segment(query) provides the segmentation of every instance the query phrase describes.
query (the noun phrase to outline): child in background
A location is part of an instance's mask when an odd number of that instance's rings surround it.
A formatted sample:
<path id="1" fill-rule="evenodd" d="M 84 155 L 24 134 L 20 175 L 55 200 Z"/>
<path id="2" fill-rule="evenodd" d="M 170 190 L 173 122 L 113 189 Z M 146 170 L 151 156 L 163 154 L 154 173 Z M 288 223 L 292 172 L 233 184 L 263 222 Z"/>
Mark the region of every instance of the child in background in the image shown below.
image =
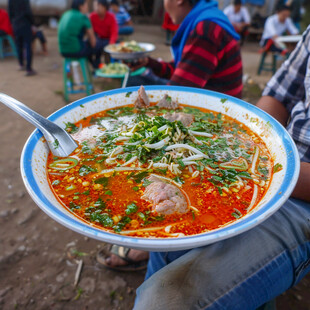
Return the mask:
<path id="1" fill-rule="evenodd" d="M 120 4 L 118 0 L 112 0 L 110 3 L 111 11 L 115 16 L 119 29 L 118 31 L 119 35 L 129 35 L 133 33 L 134 29 L 132 25 L 133 25 L 131 18 L 129 14 L 123 6 L 120 6 Z"/>

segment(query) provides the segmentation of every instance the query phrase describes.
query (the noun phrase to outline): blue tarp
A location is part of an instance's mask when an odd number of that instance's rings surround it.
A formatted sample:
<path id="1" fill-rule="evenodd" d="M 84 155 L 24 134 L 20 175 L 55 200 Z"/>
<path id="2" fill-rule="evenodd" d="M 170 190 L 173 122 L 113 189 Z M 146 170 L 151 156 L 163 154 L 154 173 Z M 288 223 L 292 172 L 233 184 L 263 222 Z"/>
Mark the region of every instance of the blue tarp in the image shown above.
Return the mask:
<path id="1" fill-rule="evenodd" d="M 247 3 L 254 5 L 263 6 L 265 4 L 265 0 L 245 0 L 242 2 Z"/>

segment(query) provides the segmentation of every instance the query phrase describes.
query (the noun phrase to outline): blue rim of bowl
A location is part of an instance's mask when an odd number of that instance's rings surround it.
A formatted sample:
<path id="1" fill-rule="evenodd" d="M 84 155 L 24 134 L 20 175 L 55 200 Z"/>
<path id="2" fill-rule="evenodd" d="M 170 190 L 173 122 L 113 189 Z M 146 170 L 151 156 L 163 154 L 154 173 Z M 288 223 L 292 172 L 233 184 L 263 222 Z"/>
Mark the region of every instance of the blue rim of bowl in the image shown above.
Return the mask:
<path id="1" fill-rule="evenodd" d="M 135 248 L 154 250 L 174 250 L 194 248 L 232 237 L 248 230 L 265 220 L 282 206 L 289 197 L 294 188 L 298 178 L 300 166 L 300 162 L 298 152 L 294 142 L 288 133 L 280 123 L 268 114 L 260 109 L 240 99 L 216 92 L 202 89 L 177 86 L 144 86 L 147 91 L 161 90 L 187 92 L 199 94 L 204 94 L 215 98 L 226 99 L 254 113 L 263 120 L 272 124 L 274 130 L 282 140 L 287 156 L 287 167 L 283 181 L 277 193 L 258 210 L 241 221 L 236 222 L 222 228 L 209 232 L 197 235 L 178 238 L 154 239 L 124 236 L 104 231 L 72 218 L 64 212 L 57 209 L 48 199 L 40 189 L 35 179 L 33 171 L 31 167 L 32 155 L 35 147 L 42 135 L 39 130 L 35 130 L 30 136 L 26 142 L 22 152 L 20 164 L 24 183 L 31 197 L 43 211 L 55 220 L 70 229 L 82 234 L 105 242 L 128 246 Z M 100 98 L 117 94 L 137 91 L 140 87 L 127 87 L 129 88 L 118 89 L 107 91 L 89 96 L 74 102 L 58 110 L 47 118 L 54 121 L 63 114 L 83 104 Z"/>

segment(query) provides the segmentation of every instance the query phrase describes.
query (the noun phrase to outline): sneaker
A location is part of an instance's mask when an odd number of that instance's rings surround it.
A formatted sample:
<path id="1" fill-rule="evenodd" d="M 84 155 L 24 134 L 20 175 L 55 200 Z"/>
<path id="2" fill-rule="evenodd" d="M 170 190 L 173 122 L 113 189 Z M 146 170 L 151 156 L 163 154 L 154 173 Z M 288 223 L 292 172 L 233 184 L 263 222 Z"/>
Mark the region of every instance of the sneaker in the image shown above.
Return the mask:
<path id="1" fill-rule="evenodd" d="M 27 71 L 25 75 L 26 76 L 33 76 L 37 74 L 37 72 L 33 70 L 29 70 L 31 71 Z"/>

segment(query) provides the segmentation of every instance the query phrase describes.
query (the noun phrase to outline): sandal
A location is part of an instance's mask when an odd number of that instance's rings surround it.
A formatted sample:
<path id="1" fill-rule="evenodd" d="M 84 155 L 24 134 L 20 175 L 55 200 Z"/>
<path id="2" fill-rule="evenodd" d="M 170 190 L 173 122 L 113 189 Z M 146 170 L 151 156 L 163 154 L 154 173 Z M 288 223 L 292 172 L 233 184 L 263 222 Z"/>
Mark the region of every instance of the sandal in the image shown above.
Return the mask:
<path id="1" fill-rule="evenodd" d="M 110 248 L 110 254 L 113 254 L 117 256 L 128 263 L 128 264 L 124 265 L 120 265 L 114 266 L 109 265 L 106 260 L 107 256 L 105 255 L 103 250 L 99 251 L 96 258 L 98 263 L 104 267 L 105 267 L 112 270 L 123 271 L 141 271 L 146 269 L 147 267 L 148 259 L 137 261 L 133 260 L 128 257 L 128 254 L 131 249 L 131 248 L 116 245 L 112 245 Z"/>

